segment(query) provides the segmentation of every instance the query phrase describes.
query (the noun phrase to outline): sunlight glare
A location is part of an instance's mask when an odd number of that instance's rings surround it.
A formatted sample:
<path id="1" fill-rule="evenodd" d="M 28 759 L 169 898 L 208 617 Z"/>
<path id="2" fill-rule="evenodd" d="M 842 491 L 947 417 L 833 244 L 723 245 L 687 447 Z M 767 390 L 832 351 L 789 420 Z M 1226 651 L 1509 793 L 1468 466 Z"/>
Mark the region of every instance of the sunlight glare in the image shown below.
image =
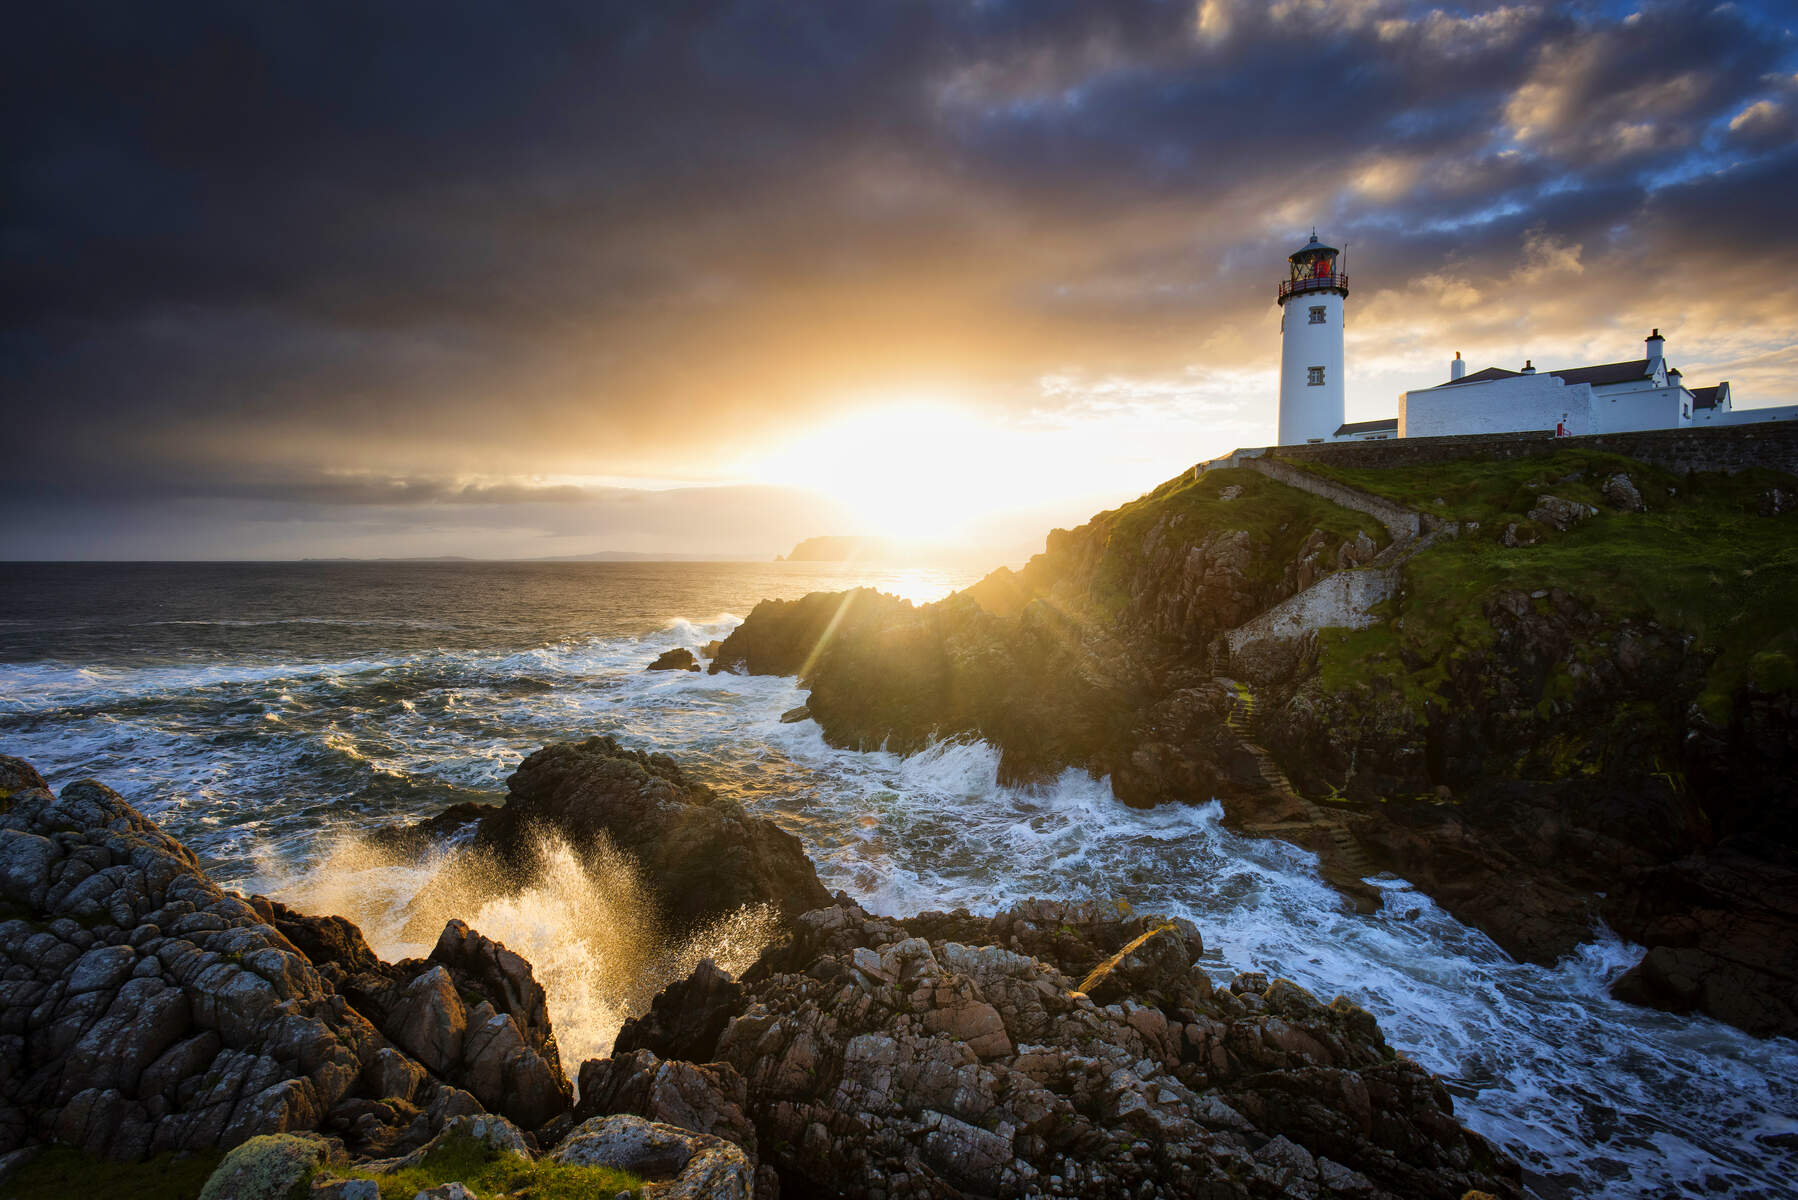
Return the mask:
<path id="1" fill-rule="evenodd" d="M 861 410 L 792 439 L 761 461 L 755 473 L 765 481 L 815 488 L 844 504 L 862 528 L 856 532 L 906 539 L 936 539 L 957 536 L 973 521 L 1007 504 L 1007 480 L 1012 477 L 1003 456 L 1004 433 L 959 407 L 933 400 Z"/>

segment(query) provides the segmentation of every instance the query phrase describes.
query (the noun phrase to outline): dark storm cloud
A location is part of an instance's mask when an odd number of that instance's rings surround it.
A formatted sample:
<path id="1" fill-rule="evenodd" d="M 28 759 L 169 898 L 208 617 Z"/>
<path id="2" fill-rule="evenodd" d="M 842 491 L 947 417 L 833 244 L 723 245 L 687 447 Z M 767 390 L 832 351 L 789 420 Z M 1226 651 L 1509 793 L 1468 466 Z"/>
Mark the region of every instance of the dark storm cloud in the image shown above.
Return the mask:
<path id="1" fill-rule="evenodd" d="M 1048 373 L 1173 375 L 1196 360 L 1242 366 L 1289 238 L 1318 221 L 1391 293 L 1425 294 L 1444 273 L 1524 280 L 1484 321 L 1520 321 L 1552 297 L 1527 294 L 1535 255 L 1560 247 L 1585 282 L 1552 281 L 1553 297 L 1592 288 L 1611 262 L 1652 260 L 1669 279 L 1720 273 L 1795 302 L 1794 285 L 1767 265 L 1791 254 L 1794 39 L 1771 5 L 1644 4 L 1641 11 L 1530 3 L 1440 9 L 1400 0 L 809 4 L 746 0 L 652 4 L 68 4 L 15 13 L 0 60 L 6 79 L 0 352 L 14 484 L 98 494 L 109 478 L 195 497 L 264 486 L 263 500 L 304 506 L 458 504 L 470 476 L 654 474 L 718 480 L 742 444 L 888 381 L 961 380 L 993 408 L 1044 408 Z M 532 485 L 485 485 L 488 504 L 540 504 Z M 1728 317 L 1681 296 L 1688 335 Z"/>

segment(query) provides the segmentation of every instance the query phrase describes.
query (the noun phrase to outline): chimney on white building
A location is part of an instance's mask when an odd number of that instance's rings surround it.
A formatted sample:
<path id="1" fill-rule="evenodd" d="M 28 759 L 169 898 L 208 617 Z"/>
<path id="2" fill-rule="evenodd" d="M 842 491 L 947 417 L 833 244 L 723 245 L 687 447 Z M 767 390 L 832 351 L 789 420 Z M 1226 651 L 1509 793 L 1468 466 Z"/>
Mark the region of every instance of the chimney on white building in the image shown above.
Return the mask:
<path id="1" fill-rule="evenodd" d="M 1456 351 L 1451 366 L 1451 382 L 1464 378 L 1466 371 L 1465 363 L 1459 351 Z"/>
<path id="2" fill-rule="evenodd" d="M 1653 374 L 1661 365 L 1664 358 L 1664 349 L 1665 341 L 1657 327 L 1651 333 L 1645 341 L 1648 364 L 1648 373 Z"/>
<path id="3" fill-rule="evenodd" d="M 1520 373 L 1524 375 L 1534 375 L 1536 371 L 1531 360 L 1527 360 Z"/>

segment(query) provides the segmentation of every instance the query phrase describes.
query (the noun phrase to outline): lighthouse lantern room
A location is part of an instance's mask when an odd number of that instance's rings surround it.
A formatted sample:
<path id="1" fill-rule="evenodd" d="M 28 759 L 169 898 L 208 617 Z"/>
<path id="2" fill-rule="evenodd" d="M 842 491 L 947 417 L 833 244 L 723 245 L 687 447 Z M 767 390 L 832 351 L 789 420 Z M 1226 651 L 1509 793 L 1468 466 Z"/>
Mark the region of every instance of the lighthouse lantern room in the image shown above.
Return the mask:
<path id="1" fill-rule="evenodd" d="M 1344 422 L 1343 325 L 1348 282 L 1341 250 L 1321 243 L 1314 229 L 1308 243 L 1289 256 L 1289 276 L 1279 284 L 1278 301 L 1282 309 L 1282 352 L 1278 436 L 1279 445 L 1331 441 Z"/>

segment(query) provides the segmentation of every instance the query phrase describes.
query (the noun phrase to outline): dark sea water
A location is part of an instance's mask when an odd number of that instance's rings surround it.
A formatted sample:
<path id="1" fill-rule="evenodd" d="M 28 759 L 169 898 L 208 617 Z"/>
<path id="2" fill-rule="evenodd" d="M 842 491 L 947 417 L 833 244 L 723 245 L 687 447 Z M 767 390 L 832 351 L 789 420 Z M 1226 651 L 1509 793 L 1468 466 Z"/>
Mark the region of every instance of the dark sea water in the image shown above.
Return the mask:
<path id="1" fill-rule="evenodd" d="M 1000 788 L 990 746 L 946 743 L 910 759 L 830 750 L 812 723 L 780 725 L 778 715 L 804 698 L 791 680 L 642 670 L 660 651 L 724 636 L 758 600 L 869 583 L 923 602 L 972 581 L 969 575 L 812 564 L 313 563 L 0 565 L 0 750 L 32 760 L 57 786 L 90 775 L 115 788 L 195 849 L 218 881 L 357 919 L 383 953 L 417 952 L 421 935 L 405 907 L 428 881 L 442 888 L 455 858 L 406 868 L 372 860 L 354 845 L 358 830 L 429 815 L 460 799 L 496 800 L 518 759 L 545 741 L 603 733 L 679 756 L 684 766 L 802 837 L 828 883 L 889 914 L 960 905 L 987 912 L 1029 895 L 1086 895 L 1186 915 L 1202 927 L 1215 976 L 1256 968 L 1291 977 L 1326 998 L 1342 992 L 1375 1011 L 1392 1042 L 1446 1079 L 1463 1118 L 1522 1158 L 1542 1196 L 1798 1196 L 1798 1044 L 1753 1039 L 1712 1021 L 1650 1012 L 1611 1001 L 1605 987 L 1641 953 L 1604 933 L 1553 970 L 1518 964 L 1399 880 L 1379 880 L 1389 902 L 1372 917 L 1348 912 L 1303 850 L 1230 835 L 1209 799 L 1140 813 L 1113 802 L 1107 784 L 1074 771 L 1039 789 Z M 654 957 L 664 972 L 705 953 L 742 965 L 767 933 L 750 915 L 709 932 L 703 944 L 649 950 L 593 931 L 632 924 L 627 894 L 602 869 L 551 853 L 542 879 L 501 897 L 468 885 L 463 916 L 530 957 L 546 984 L 567 1058 L 600 1054 L 643 993 L 618 982 Z"/>

